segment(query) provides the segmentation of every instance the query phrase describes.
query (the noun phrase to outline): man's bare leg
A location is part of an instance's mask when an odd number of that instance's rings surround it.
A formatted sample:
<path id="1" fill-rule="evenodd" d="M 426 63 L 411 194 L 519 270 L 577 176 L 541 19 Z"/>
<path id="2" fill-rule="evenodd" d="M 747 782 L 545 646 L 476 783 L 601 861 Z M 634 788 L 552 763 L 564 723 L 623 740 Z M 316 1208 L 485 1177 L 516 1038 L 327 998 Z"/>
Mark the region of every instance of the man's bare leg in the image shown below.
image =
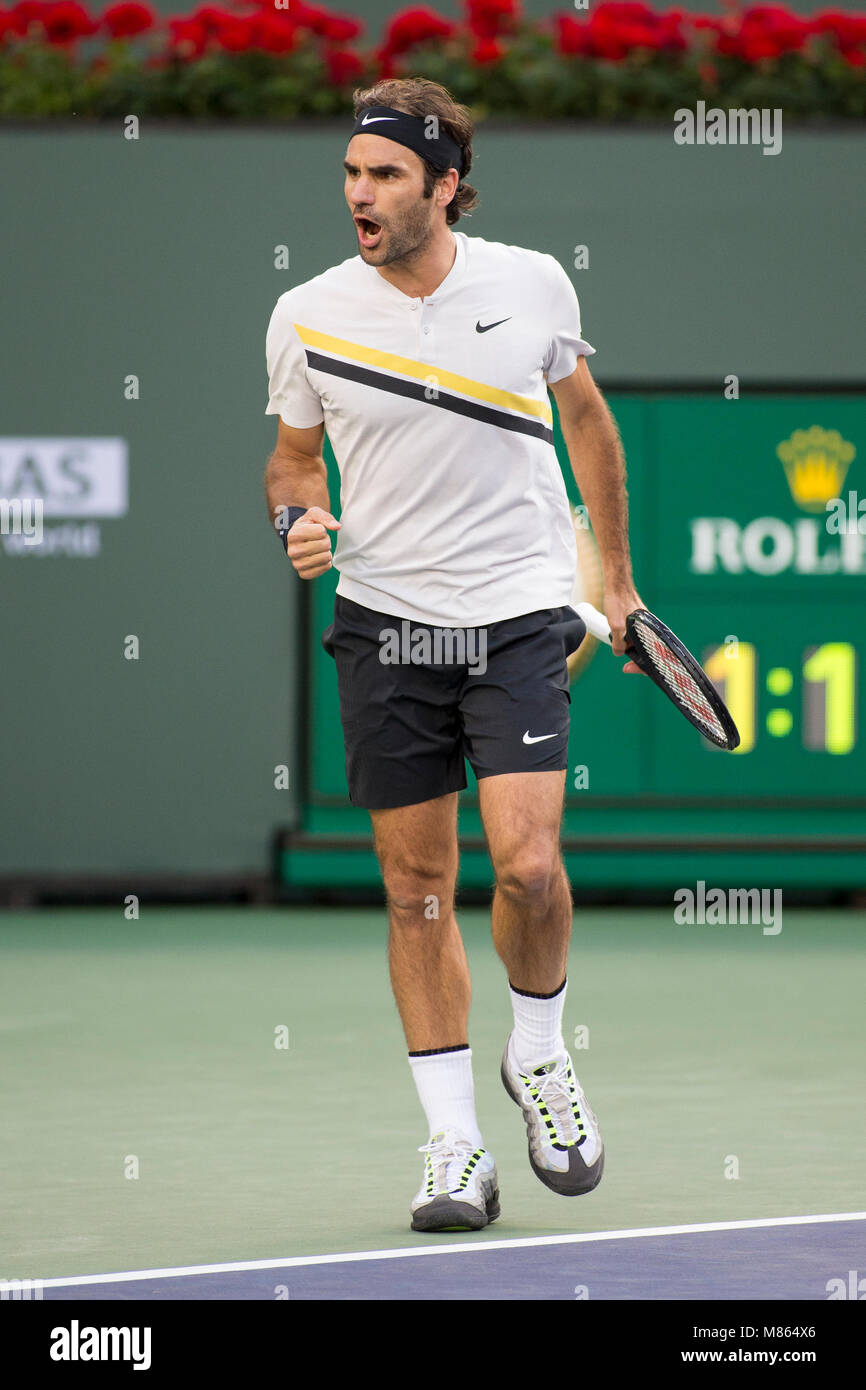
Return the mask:
<path id="1" fill-rule="evenodd" d="M 495 948 L 506 967 L 511 985 L 521 991 L 546 995 L 558 990 L 565 980 L 572 914 L 571 892 L 561 855 L 560 837 L 565 771 L 507 774 L 482 778 L 478 783 L 482 818 L 496 880 L 492 911 L 492 929 Z"/>
<path id="2" fill-rule="evenodd" d="M 412 1205 L 413 1230 L 480 1229 L 498 1216 L 498 1182 L 494 1161 L 484 1148 L 475 1110 L 472 1054 L 468 1044 L 468 1017 L 471 990 L 468 964 L 453 908 L 458 865 L 456 793 L 412 806 L 371 813 L 375 845 L 386 889 L 389 918 L 389 960 L 392 986 L 409 1048 L 409 1063 L 428 1125 L 429 1140 L 424 1179 Z"/>
<path id="3" fill-rule="evenodd" d="M 439 798 L 411 806 L 371 812 L 375 846 L 386 890 L 389 918 L 389 963 L 392 986 L 410 1053 L 466 1045 L 471 988 L 465 952 L 453 908 L 458 865 L 457 826 L 457 792 Z"/>
<path id="4" fill-rule="evenodd" d="M 483 821 L 496 877 L 493 911 L 493 935 L 497 951 L 507 968 L 515 1026 L 503 1056 L 502 1075 L 507 1091 L 521 1107 L 528 1134 L 530 1163 L 536 1175 L 549 1189 L 568 1196 L 593 1191 L 602 1177 L 604 1162 L 603 1144 L 596 1119 L 573 1071 L 561 1030 L 572 910 L 571 893 L 561 856 L 560 831 L 565 772 L 510 774 L 484 778 L 479 783 Z"/>

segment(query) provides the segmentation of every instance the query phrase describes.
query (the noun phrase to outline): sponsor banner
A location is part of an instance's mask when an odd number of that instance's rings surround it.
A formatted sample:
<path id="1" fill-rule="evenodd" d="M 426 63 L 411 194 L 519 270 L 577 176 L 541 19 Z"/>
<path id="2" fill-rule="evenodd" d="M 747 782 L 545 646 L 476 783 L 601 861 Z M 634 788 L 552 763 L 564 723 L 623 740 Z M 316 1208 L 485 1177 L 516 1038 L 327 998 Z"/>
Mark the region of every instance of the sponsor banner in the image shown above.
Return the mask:
<path id="1" fill-rule="evenodd" d="M 45 518 L 91 518 L 124 516 L 128 509 L 128 447 L 125 440 L 118 438 L 10 438 L 0 438 L 0 498 L 41 499 Z"/>
<path id="2" fill-rule="evenodd" d="M 113 437 L 0 437 L 0 545 L 5 556 L 58 555 L 92 559 L 101 551 L 101 519 L 124 517 L 128 511 L 128 445 L 124 439 Z"/>
<path id="3" fill-rule="evenodd" d="M 687 594 L 703 596 L 739 592 L 768 598 L 806 590 L 812 583 L 839 593 L 854 591 L 866 573 L 866 508 L 859 505 L 866 496 L 866 398 L 850 394 L 833 398 L 790 394 L 712 401 L 702 397 L 659 400 L 654 409 L 658 438 L 658 484 L 650 521 L 654 531 L 643 583 L 655 593 L 657 605 Z"/>

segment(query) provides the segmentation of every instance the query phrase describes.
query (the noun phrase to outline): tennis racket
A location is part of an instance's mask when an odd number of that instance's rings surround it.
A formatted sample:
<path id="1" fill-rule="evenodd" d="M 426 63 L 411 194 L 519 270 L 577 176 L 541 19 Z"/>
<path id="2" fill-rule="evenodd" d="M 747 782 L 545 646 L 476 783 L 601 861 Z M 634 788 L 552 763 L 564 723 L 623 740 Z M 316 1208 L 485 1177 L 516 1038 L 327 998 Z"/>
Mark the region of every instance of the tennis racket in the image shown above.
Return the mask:
<path id="1" fill-rule="evenodd" d="M 739 732 L 724 702 L 696 659 L 670 629 L 651 612 L 639 609 L 628 615 L 626 622 L 626 649 L 630 658 L 666 694 L 683 716 L 716 746 L 731 752 L 740 744 Z M 610 627 L 605 617 L 589 603 L 581 602 L 573 605 L 591 635 L 608 644 L 612 643 Z"/>

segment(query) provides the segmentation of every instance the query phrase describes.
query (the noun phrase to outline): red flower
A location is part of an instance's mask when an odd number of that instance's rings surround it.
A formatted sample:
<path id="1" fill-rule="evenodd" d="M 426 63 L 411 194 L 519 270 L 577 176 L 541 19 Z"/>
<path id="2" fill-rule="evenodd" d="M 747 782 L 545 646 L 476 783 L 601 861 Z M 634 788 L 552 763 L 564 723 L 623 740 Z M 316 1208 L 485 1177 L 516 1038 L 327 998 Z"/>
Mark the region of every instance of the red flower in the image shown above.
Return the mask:
<path id="1" fill-rule="evenodd" d="M 627 57 L 629 50 L 620 30 L 601 26 L 591 25 L 591 33 L 590 38 L 591 46 L 590 51 L 592 55 L 611 61 L 619 61 Z"/>
<path id="2" fill-rule="evenodd" d="M 364 27 L 362 23 L 348 16 L 336 15 L 330 15 L 325 18 L 322 27 L 315 31 L 328 41 L 336 43 L 342 43 L 350 41 L 360 36 Z"/>
<path id="3" fill-rule="evenodd" d="M 214 36 L 219 47 L 228 52 L 245 52 L 250 48 L 252 35 L 250 18 L 224 14 L 217 23 Z"/>
<path id="4" fill-rule="evenodd" d="M 473 62 L 479 65 L 485 65 L 499 61 L 505 56 L 505 51 L 501 44 L 493 37 L 483 37 L 478 39 L 474 46 L 471 56 Z"/>
<path id="5" fill-rule="evenodd" d="M 658 22 L 659 16 L 646 4 L 621 0 L 602 0 L 604 1 L 592 10 L 591 21 L 606 27 L 632 24 L 652 27 Z"/>
<path id="6" fill-rule="evenodd" d="M 781 6 L 773 5 L 760 5 L 747 8 L 742 13 L 742 21 L 744 25 L 755 25 L 760 26 L 780 35 L 796 36 L 806 26 L 806 22 Z"/>
<path id="7" fill-rule="evenodd" d="M 588 25 L 578 23 L 573 17 L 566 15 L 557 15 L 554 21 L 558 50 L 565 55 L 588 54 L 593 50 Z"/>
<path id="8" fill-rule="evenodd" d="M 520 9 L 519 0 L 467 0 L 467 14 L 469 29 L 474 36 L 483 39 L 493 39 L 514 28 L 520 17 Z"/>
<path id="9" fill-rule="evenodd" d="M 314 6 L 309 5 L 303 0 L 290 0 L 287 9 L 298 27 L 310 28 L 325 12 Z M 267 6 L 267 0 L 263 1 Z"/>
<path id="10" fill-rule="evenodd" d="M 215 35 L 221 23 L 228 19 L 237 18 L 228 11 L 223 10 L 211 5 L 205 5 L 200 7 L 185 18 L 196 21 L 201 24 L 208 35 Z"/>
<path id="11" fill-rule="evenodd" d="M 659 48 L 682 51 L 688 48 L 688 43 L 681 31 L 681 26 L 686 17 L 681 11 L 672 10 L 660 17 L 659 34 Z"/>
<path id="12" fill-rule="evenodd" d="M 663 46 L 663 38 L 660 27 L 652 26 L 639 23 L 623 24 L 619 30 L 620 38 L 628 50 L 639 48 L 658 49 Z"/>
<path id="13" fill-rule="evenodd" d="M 207 4 L 186 17 L 169 20 L 169 27 L 176 51 L 183 57 L 200 57 L 210 42 L 228 52 L 246 51 L 253 43 L 258 16 L 240 16 Z"/>
<path id="14" fill-rule="evenodd" d="M 655 30 L 656 16 L 643 4 L 617 3 L 612 0 L 601 4 L 592 12 L 589 27 L 593 55 L 612 61 L 621 61 L 634 48 L 655 46 Z"/>
<path id="15" fill-rule="evenodd" d="M 347 50 L 327 49 L 325 53 L 325 58 L 328 68 L 331 82 L 336 86 L 346 86 L 359 80 L 363 72 L 363 63 L 357 54 Z"/>
<path id="16" fill-rule="evenodd" d="M 123 2 L 108 7 L 101 16 L 100 24 L 115 38 L 130 37 L 152 28 L 156 22 L 156 17 L 153 11 L 147 6 L 134 0 L 123 0 Z"/>
<path id="17" fill-rule="evenodd" d="M 400 54 L 417 45 L 437 39 L 447 39 L 455 33 L 456 26 L 429 9 L 421 7 L 403 11 L 392 17 L 386 29 L 384 47 L 380 52 L 383 57 Z"/>
<path id="18" fill-rule="evenodd" d="M 209 35 L 209 31 L 206 25 L 199 19 L 195 17 L 190 18 L 170 19 L 168 24 L 174 46 L 180 57 L 197 57 L 204 51 Z"/>
<path id="19" fill-rule="evenodd" d="M 295 26 L 288 12 L 264 9 L 250 18 L 250 47 L 273 53 L 286 53 L 294 47 L 296 31 Z"/>
<path id="20" fill-rule="evenodd" d="M 745 33 L 737 39 L 734 51 L 737 56 L 742 57 L 746 62 L 753 63 L 768 59 L 776 59 L 784 50 L 776 38 L 771 35 L 758 33 Z"/>
<path id="21" fill-rule="evenodd" d="M 863 52 L 852 50 L 842 50 L 842 55 L 845 61 L 851 66 L 860 67 L 866 66 L 866 56 Z"/>
<path id="22" fill-rule="evenodd" d="M 334 14 L 326 10 L 306 4 L 304 0 L 290 0 L 289 13 L 295 26 L 300 29 L 306 29 L 332 42 L 341 43 L 357 38 L 363 30 L 363 24 L 350 16 Z"/>
<path id="23" fill-rule="evenodd" d="M 581 54 L 619 62 L 637 49 L 682 51 L 688 45 L 681 31 L 684 16 L 682 11 L 674 10 L 659 15 L 643 3 L 619 3 L 615 0 L 607 0 L 593 11 L 588 23 L 580 24 L 570 16 L 556 16 L 558 48 L 565 54 Z"/>
<path id="24" fill-rule="evenodd" d="M 7 13 L 8 26 L 11 31 L 23 36 L 27 34 L 29 27 L 34 24 L 44 24 L 44 18 L 51 5 L 47 3 L 40 3 L 40 0 L 22 0 Z"/>
<path id="25" fill-rule="evenodd" d="M 866 16 L 858 15 L 837 11 L 827 11 L 817 16 L 816 22 L 833 28 L 843 36 L 852 38 L 866 39 Z"/>
<path id="26" fill-rule="evenodd" d="M 812 25 L 778 5 L 752 6 L 739 14 L 729 16 L 713 25 L 717 34 L 715 49 L 718 53 L 751 62 L 774 59 L 785 53 L 801 49 L 812 30 Z M 710 27 L 709 23 L 694 22 L 696 27 Z"/>
<path id="27" fill-rule="evenodd" d="M 758 6 L 745 11 L 743 15 L 743 27 L 744 33 L 760 32 L 776 43 L 779 53 L 801 49 L 810 33 L 810 25 L 799 17 L 777 6 Z"/>
<path id="28" fill-rule="evenodd" d="M 396 69 L 392 55 L 384 46 L 376 50 L 375 55 L 377 63 L 377 69 L 376 80 L 382 80 L 389 79 L 396 75 Z"/>
<path id="29" fill-rule="evenodd" d="M 853 49 L 866 42 L 866 18 L 833 10 L 822 12 L 811 21 L 810 27 L 813 33 L 831 35 L 836 41 L 836 46 L 844 52 L 849 49 Z M 856 62 L 855 66 L 862 65 Z"/>
<path id="30" fill-rule="evenodd" d="M 42 20 L 49 42 L 56 45 L 72 44 L 81 38 L 91 35 L 97 31 L 98 25 L 92 20 L 83 7 L 74 0 L 59 0 L 59 3 L 48 6 Z"/>

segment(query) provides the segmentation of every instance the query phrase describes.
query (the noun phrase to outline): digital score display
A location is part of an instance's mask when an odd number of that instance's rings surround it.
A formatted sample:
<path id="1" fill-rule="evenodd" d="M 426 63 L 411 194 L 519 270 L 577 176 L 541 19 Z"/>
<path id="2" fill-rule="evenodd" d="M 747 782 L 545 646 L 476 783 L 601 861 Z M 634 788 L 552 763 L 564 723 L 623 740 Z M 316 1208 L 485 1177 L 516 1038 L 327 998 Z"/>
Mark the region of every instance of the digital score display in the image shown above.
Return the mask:
<path id="1" fill-rule="evenodd" d="M 841 756 L 851 754 L 856 742 L 857 651 L 851 642 L 830 642 L 805 648 L 797 673 L 785 666 L 771 666 L 763 680 L 763 691 L 775 699 L 763 718 L 763 726 L 768 736 L 781 739 L 799 733 L 802 747 Z M 743 756 L 755 749 L 757 712 L 759 700 L 757 650 L 751 642 L 738 642 L 705 652 L 702 666 L 727 705 L 740 733 L 741 742 L 735 753 Z M 796 698 L 795 676 L 800 680 L 800 721 L 785 699 Z"/>
<path id="2" fill-rule="evenodd" d="M 743 613 L 737 604 L 726 606 L 729 632 L 712 644 L 700 639 L 706 635 L 706 614 L 692 605 L 667 603 L 659 614 L 694 652 L 727 705 L 740 733 L 740 746 L 733 752 L 721 751 L 700 735 L 646 678 L 620 674 L 622 661 L 600 647 L 572 686 L 570 762 L 585 769 L 579 785 L 583 794 L 569 795 L 575 805 L 586 804 L 587 797 L 659 799 L 708 796 L 740 804 L 752 797 L 811 800 L 866 797 L 866 748 L 862 736 L 864 712 L 859 667 L 866 640 L 866 613 L 853 618 L 846 631 L 834 623 L 827 640 L 809 641 L 810 633 L 827 631 L 827 614 L 816 608 L 797 615 L 804 634 L 780 633 L 773 609 Z"/>

